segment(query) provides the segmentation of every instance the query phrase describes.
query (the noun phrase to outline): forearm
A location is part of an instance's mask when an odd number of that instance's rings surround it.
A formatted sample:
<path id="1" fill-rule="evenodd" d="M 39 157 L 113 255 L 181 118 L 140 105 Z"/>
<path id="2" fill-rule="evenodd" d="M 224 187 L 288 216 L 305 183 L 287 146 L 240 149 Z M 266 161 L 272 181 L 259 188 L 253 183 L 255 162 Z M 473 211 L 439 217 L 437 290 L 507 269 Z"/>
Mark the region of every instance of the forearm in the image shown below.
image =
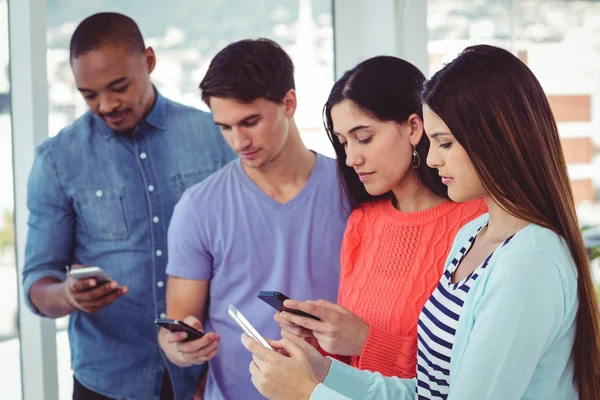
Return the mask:
<path id="1" fill-rule="evenodd" d="M 43 277 L 33 284 L 28 294 L 33 305 L 44 315 L 51 318 L 59 318 L 70 314 L 76 310 L 77 308 L 69 302 L 66 292 L 65 282 L 52 277 Z"/>
<path id="2" fill-rule="evenodd" d="M 159 343 L 168 360 L 172 363 L 179 367 L 183 367 L 183 368 L 192 366 L 194 364 L 184 359 L 180 352 L 178 352 L 176 347 L 176 343 L 168 343 L 166 337 L 169 332 L 165 329 L 161 327 L 158 337 Z"/>

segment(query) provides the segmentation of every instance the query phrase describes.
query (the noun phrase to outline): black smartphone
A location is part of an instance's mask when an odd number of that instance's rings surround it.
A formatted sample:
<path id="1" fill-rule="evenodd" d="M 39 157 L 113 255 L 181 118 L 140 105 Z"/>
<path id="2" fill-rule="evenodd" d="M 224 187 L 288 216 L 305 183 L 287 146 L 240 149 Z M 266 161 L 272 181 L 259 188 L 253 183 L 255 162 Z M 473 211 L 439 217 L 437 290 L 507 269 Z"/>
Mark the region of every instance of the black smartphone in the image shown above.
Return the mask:
<path id="1" fill-rule="evenodd" d="M 182 342 L 187 342 L 198 339 L 204 336 L 204 333 L 196 329 L 181 321 L 173 319 L 167 319 L 157 318 L 154 323 L 172 332 L 185 332 L 189 335 Z"/>
<path id="2" fill-rule="evenodd" d="M 283 302 L 289 298 L 285 295 L 279 292 L 275 291 L 260 291 L 258 295 L 259 298 L 274 308 L 279 311 L 283 311 L 310 318 L 320 321 L 322 320 L 315 316 L 305 312 L 288 308 L 283 305 Z"/>

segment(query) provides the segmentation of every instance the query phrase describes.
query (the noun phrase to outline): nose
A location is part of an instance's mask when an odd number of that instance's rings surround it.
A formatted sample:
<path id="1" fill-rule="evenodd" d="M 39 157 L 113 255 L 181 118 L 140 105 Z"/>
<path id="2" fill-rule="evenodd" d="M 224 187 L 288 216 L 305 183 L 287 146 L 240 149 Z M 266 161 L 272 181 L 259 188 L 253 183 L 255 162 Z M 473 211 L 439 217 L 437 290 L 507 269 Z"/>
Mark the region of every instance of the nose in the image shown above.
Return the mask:
<path id="1" fill-rule="evenodd" d="M 244 130 L 237 127 L 232 127 L 232 136 L 233 140 L 232 147 L 235 152 L 240 152 L 250 147 L 252 143 L 252 141 L 249 136 Z"/>
<path id="2" fill-rule="evenodd" d="M 111 94 L 107 93 L 99 94 L 99 109 L 100 113 L 104 114 L 108 114 L 118 109 L 119 105 L 119 101 L 117 97 Z"/>
<path id="3" fill-rule="evenodd" d="M 364 163 L 364 158 L 360 151 L 355 144 L 354 145 L 351 141 L 347 142 L 345 150 L 346 154 L 346 165 L 350 167 L 355 167 Z"/>
<path id="4" fill-rule="evenodd" d="M 427 159 L 426 161 L 428 166 L 431 168 L 439 168 L 443 164 L 441 155 L 439 153 L 439 148 L 436 146 L 432 144 L 428 150 Z"/>

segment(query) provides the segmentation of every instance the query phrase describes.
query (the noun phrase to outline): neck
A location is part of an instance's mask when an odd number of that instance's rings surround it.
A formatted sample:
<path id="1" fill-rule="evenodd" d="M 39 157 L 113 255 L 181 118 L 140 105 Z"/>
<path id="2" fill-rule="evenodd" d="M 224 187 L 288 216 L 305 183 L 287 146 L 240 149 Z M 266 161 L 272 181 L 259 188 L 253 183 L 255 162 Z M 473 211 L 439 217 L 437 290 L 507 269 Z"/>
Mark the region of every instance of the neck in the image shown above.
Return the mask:
<path id="1" fill-rule="evenodd" d="M 411 171 L 407 175 L 392 191 L 394 198 L 394 207 L 399 210 L 405 212 L 418 212 L 427 210 L 436 206 L 442 203 L 446 200 L 436 195 L 424 186 L 419 180 L 415 172 Z"/>
<path id="2" fill-rule="evenodd" d="M 502 242 L 515 233 L 527 226 L 529 222 L 521 219 L 510 214 L 499 206 L 492 197 L 487 196 L 483 198 L 488 206 L 489 220 L 488 226 L 480 233 L 481 238 L 487 242 Z"/>
<path id="3" fill-rule="evenodd" d="M 290 130 L 285 144 L 279 154 L 265 165 L 259 168 L 248 168 L 242 165 L 249 178 L 262 189 L 268 192 L 276 192 L 287 185 L 292 184 L 304 184 L 308 179 L 314 166 L 316 159 L 315 154 L 306 148 L 302 141 L 297 127 L 293 119 L 290 121 Z"/>
<path id="4" fill-rule="evenodd" d="M 151 111 L 155 103 L 157 98 L 156 92 L 153 87 L 154 86 L 150 85 L 149 90 L 148 102 L 145 108 L 143 118 L 145 119 Z"/>

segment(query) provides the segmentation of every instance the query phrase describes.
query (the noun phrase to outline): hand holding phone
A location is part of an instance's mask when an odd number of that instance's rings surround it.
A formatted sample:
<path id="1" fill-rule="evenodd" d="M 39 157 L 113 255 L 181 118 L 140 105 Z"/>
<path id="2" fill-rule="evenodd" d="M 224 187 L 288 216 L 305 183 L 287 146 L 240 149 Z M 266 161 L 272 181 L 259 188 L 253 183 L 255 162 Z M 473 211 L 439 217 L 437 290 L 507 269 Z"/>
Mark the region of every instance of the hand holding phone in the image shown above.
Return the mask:
<path id="1" fill-rule="evenodd" d="M 102 309 L 108 306 L 114 301 L 128 292 L 128 288 L 124 286 L 119 288 L 118 282 L 111 280 L 105 272 L 99 267 L 92 267 L 76 264 L 68 268 L 67 266 L 67 278 L 64 283 L 64 291 L 67 302 L 75 308 L 88 313 L 92 313 Z"/>
<path id="2" fill-rule="evenodd" d="M 265 302 L 270 305 L 275 309 L 280 312 L 284 311 L 292 313 L 298 315 L 314 319 L 318 321 L 322 320 L 318 317 L 313 315 L 296 309 L 291 309 L 284 306 L 283 302 L 290 299 L 287 296 L 279 292 L 275 291 L 260 291 L 258 297 Z"/>
<path id="3" fill-rule="evenodd" d="M 174 319 L 167 319 L 157 318 L 154 323 L 174 333 L 179 332 L 186 332 L 185 338 L 181 340 L 184 343 L 194 340 L 202 338 L 205 334 L 198 329 L 194 328 L 182 321 Z M 178 335 L 181 337 L 182 335 Z"/>
<path id="4" fill-rule="evenodd" d="M 303 302 L 292 300 L 285 300 L 285 306 L 290 309 L 299 310 L 319 317 L 320 321 L 284 311 L 276 314 L 275 319 L 279 323 L 283 331 L 287 331 L 297 336 L 304 337 L 304 332 L 310 332 L 318 341 L 319 346 L 328 353 L 346 356 L 361 356 L 370 331 L 369 325 L 357 315 L 343 307 L 325 300 L 309 301 Z M 301 328 L 301 334 L 295 334 L 294 329 Z"/>
<path id="5" fill-rule="evenodd" d="M 201 364 L 211 359 L 216 355 L 220 341 L 220 336 L 215 333 L 205 333 L 200 331 L 201 325 L 200 321 L 194 316 L 188 316 L 182 321 L 174 319 L 156 319 L 154 323 L 170 331 L 164 338 L 170 346 L 174 345 L 176 352 L 177 356 L 182 362 L 177 365 L 184 366 L 188 366 Z M 163 347 L 166 352 L 170 352 L 167 347 Z"/>

